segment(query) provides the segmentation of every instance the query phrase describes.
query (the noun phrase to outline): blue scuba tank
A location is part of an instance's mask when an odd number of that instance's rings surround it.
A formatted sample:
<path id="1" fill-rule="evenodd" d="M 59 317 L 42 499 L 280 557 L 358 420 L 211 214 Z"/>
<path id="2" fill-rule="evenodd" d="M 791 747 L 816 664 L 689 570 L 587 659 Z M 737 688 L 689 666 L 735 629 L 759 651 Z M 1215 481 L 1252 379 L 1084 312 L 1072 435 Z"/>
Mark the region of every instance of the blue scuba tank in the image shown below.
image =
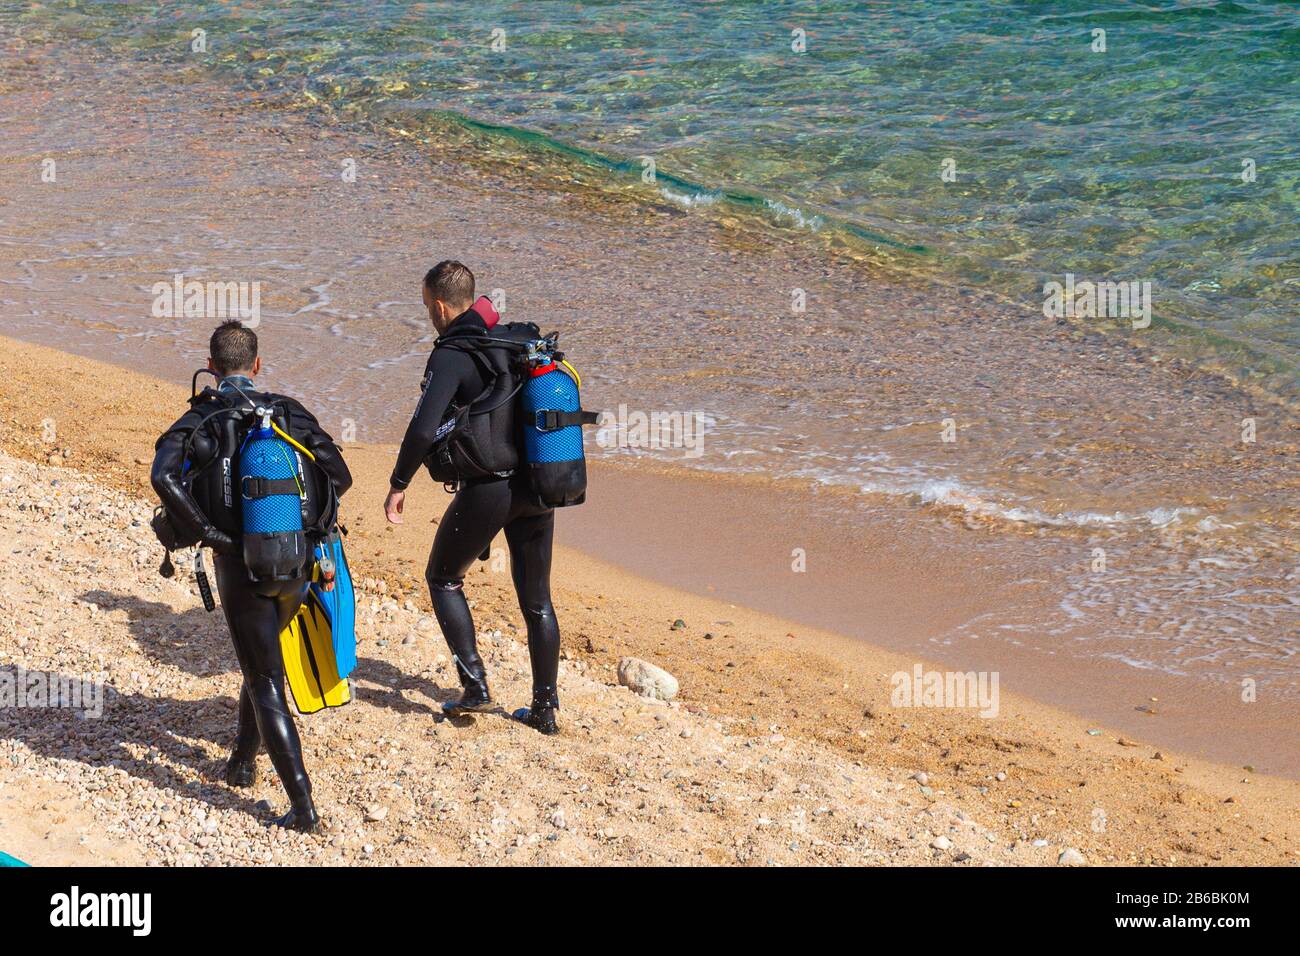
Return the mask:
<path id="1" fill-rule="evenodd" d="M 579 382 L 561 366 L 562 353 L 538 352 L 547 343 L 553 351 L 554 338 L 533 344 L 519 399 L 523 437 L 524 464 L 533 490 L 540 504 L 547 507 L 561 507 L 580 504 L 584 501 L 587 482 L 581 425 L 595 423 L 597 416 L 580 408 Z"/>
<path id="2" fill-rule="evenodd" d="M 257 408 L 258 421 L 246 438 L 239 454 L 238 469 L 241 500 L 244 560 L 252 582 L 293 580 L 304 575 L 311 556 L 305 537 L 302 513 L 302 477 L 296 453 L 272 428 L 270 410 Z"/>

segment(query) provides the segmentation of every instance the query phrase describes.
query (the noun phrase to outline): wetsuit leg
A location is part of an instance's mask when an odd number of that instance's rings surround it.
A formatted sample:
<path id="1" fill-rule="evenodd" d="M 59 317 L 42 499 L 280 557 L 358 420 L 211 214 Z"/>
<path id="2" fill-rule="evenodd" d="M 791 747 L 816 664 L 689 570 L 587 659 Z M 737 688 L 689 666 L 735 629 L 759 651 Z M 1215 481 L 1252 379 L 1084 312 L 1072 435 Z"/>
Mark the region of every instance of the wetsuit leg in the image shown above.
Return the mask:
<path id="1" fill-rule="evenodd" d="M 244 679 L 241 701 L 246 693 L 250 700 L 257 730 L 293 806 L 297 808 L 311 807 L 311 785 L 303 764 L 300 740 L 285 697 L 283 664 L 278 636 L 301 605 L 307 581 L 288 582 L 273 596 L 265 596 L 254 591 L 241 560 L 237 556 L 217 555 L 214 563 L 220 596 Z"/>
<path id="2" fill-rule="evenodd" d="M 558 706 L 556 691 L 560 644 L 560 636 L 550 591 L 550 577 L 554 529 L 554 511 L 549 509 L 538 512 L 530 508 L 528 513 L 512 519 L 504 529 L 510 552 L 513 583 L 526 624 L 533 679 L 534 702 L 555 701 L 548 706 Z"/>
<path id="3" fill-rule="evenodd" d="M 439 524 L 426 572 L 435 614 L 448 645 L 457 662 L 462 683 L 468 688 L 470 682 L 485 683 L 484 664 L 477 651 L 474 623 L 463 590 L 463 578 L 473 562 L 487 549 L 510 515 L 512 496 L 508 480 L 495 480 L 467 484 L 458 491 Z"/>
<path id="4" fill-rule="evenodd" d="M 242 682 L 239 700 L 237 729 L 231 757 L 232 763 L 245 763 L 255 758 L 261 747 L 261 737 L 258 729 L 252 700 L 247 682 Z"/>
<path id="5" fill-rule="evenodd" d="M 261 736 L 258 730 L 251 696 L 246 682 L 241 682 L 238 710 L 238 720 L 236 733 L 230 756 L 225 766 L 224 774 L 227 784 L 234 787 L 250 787 L 256 780 L 256 757 L 261 747 Z"/>

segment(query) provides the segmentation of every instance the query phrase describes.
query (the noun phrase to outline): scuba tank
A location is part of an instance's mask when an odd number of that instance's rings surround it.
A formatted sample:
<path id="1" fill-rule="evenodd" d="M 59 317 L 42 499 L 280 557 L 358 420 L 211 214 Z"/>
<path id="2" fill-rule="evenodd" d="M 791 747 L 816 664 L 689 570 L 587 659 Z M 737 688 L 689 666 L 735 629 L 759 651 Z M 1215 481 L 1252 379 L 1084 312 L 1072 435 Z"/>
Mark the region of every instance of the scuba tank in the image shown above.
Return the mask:
<path id="1" fill-rule="evenodd" d="M 292 447 L 272 421 L 272 411 L 259 406 L 256 410 L 257 421 L 250 430 L 239 452 L 238 469 L 241 500 L 244 561 L 253 582 L 293 580 L 304 575 L 312 554 L 306 543 L 302 511 L 305 494 L 299 461 Z"/>
<path id="2" fill-rule="evenodd" d="M 539 503 L 546 507 L 562 507 L 584 503 L 587 482 L 581 425 L 596 423 L 597 413 L 582 410 L 579 397 L 580 377 L 557 349 L 557 332 L 548 337 L 530 342 L 523 361 L 525 378 L 518 399 L 523 442 L 523 457 L 530 483 Z"/>

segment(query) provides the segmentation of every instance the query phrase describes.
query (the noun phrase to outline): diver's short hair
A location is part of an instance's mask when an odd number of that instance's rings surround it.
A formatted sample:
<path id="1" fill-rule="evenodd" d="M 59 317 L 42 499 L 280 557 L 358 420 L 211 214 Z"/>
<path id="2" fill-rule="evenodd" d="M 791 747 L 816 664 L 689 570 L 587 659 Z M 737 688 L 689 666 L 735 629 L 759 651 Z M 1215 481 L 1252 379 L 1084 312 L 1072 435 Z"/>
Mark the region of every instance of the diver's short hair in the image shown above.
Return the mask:
<path id="1" fill-rule="evenodd" d="M 251 329 L 244 326 L 240 321 L 231 319 L 221 324 L 213 333 L 210 340 L 210 356 L 216 371 L 223 376 L 238 372 L 251 370 L 258 355 L 258 341 L 256 333 Z"/>
<path id="2" fill-rule="evenodd" d="M 444 259 L 427 272 L 424 279 L 424 284 L 435 298 L 441 300 L 451 306 L 460 306 L 468 308 L 474 299 L 475 289 L 474 275 L 468 267 L 457 261 Z"/>

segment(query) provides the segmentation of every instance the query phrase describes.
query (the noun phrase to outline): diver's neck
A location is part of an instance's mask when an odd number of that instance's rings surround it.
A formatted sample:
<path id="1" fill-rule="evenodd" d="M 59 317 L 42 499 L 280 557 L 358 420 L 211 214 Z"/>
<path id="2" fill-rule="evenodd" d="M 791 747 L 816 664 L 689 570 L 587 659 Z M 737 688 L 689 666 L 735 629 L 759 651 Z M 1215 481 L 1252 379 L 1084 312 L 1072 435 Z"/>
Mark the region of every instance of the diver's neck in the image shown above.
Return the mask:
<path id="1" fill-rule="evenodd" d="M 251 377 L 243 374 L 233 374 L 228 376 L 224 376 L 219 383 L 218 390 L 222 392 L 241 390 L 246 392 L 255 390 L 255 386 Z"/>

